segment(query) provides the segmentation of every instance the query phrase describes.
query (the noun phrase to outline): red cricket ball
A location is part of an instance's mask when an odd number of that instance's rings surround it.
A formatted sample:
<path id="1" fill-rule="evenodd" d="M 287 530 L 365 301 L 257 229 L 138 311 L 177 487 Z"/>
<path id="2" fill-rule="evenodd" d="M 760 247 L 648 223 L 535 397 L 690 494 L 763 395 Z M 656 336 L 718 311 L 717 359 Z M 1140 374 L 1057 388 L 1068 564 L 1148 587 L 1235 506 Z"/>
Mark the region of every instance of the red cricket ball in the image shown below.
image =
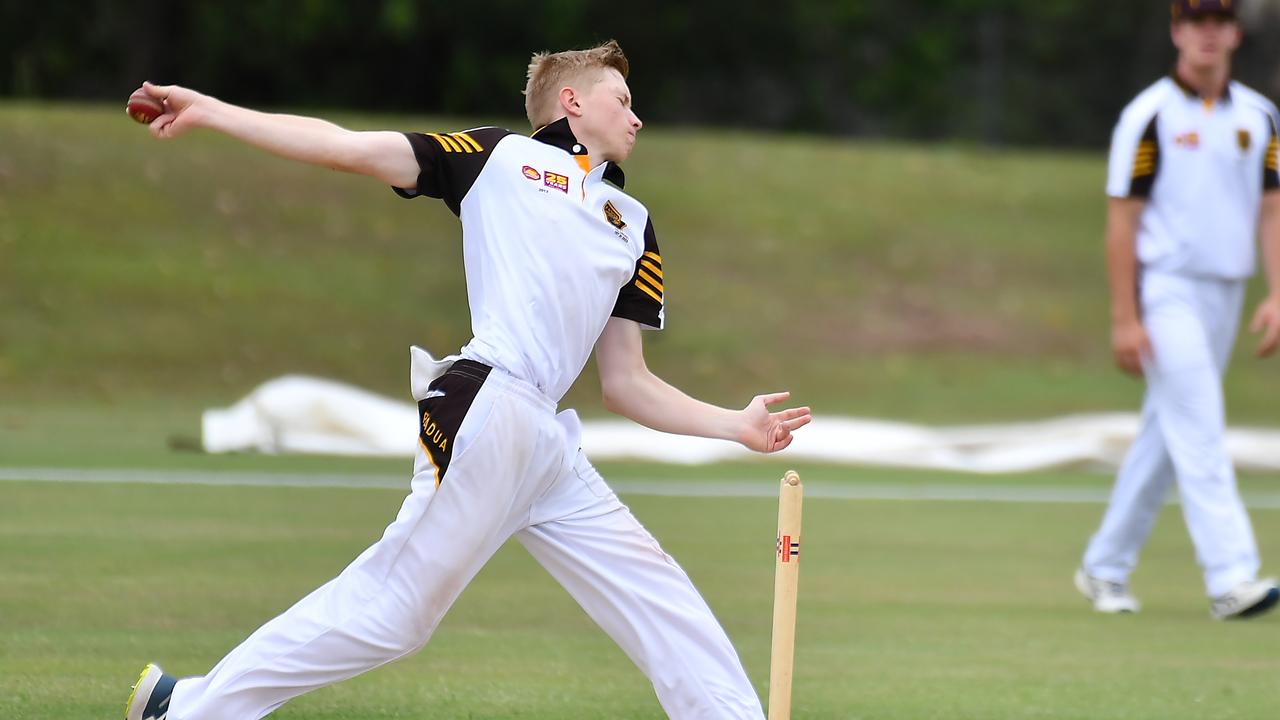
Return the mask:
<path id="1" fill-rule="evenodd" d="M 148 125 L 164 112 L 163 103 L 158 99 L 151 96 L 144 89 L 139 88 L 130 95 L 126 108 L 126 113 L 137 122 Z"/>

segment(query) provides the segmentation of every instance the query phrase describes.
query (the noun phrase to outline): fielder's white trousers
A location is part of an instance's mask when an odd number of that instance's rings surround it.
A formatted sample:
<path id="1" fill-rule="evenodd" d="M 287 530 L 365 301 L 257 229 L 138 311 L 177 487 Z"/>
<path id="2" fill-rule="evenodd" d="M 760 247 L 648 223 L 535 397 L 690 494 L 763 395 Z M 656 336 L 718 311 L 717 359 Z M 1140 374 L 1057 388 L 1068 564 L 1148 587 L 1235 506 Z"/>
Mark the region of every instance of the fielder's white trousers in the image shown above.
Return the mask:
<path id="1" fill-rule="evenodd" d="M 1146 272 L 1140 288 L 1143 321 L 1152 342 L 1154 357 L 1143 366 L 1147 385 L 1141 429 L 1119 471 L 1105 516 L 1084 555 L 1083 566 L 1088 574 L 1107 581 L 1127 582 L 1170 486 L 1176 481 L 1183 513 L 1201 567 L 1208 596 L 1222 595 L 1242 581 L 1257 579 L 1259 557 L 1250 521 L 1239 495 L 1234 470 L 1225 445 L 1225 415 L 1222 380 L 1234 343 L 1244 295 L 1244 282 Z"/>
<path id="2" fill-rule="evenodd" d="M 409 496 L 381 539 L 357 558 L 342 573 L 257 630 L 204 676 L 181 680 L 173 692 L 169 720 L 257 720 L 300 694 L 341 681 L 422 649 L 453 602 L 494 552 L 513 535 L 563 586 L 651 680 L 663 709 L 673 718 L 764 720 L 760 703 L 729 640 L 686 574 L 629 512 L 579 450 L 579 423 L 572 410 L 555 414 L 553 403 L 531 386 L 496 369 L 484 380 L 453 439 L 452 458 L 438 487 L 435 466 L 420 446 Z"/>

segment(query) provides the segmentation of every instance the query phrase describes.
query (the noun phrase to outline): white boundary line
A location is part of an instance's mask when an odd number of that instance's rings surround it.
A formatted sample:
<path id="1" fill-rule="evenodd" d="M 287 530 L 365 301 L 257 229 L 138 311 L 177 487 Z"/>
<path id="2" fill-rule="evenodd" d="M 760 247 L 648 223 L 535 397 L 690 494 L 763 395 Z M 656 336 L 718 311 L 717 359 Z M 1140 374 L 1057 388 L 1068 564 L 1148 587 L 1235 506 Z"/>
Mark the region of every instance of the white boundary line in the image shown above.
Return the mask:
<path id="1" fill-rule="evenodd" d="M 0 468 L 0 481 L 70 482 L 224 486 L 375 488 L 409 491 L 408 476 L 377 474 L 328 474 L 219 471 L 40 468 Z M 1025 486 L 982 484 L 898 484 L 826 483 L 818 481 L 806 485 L 805 494 L 811 498 L 859 500 L 1024 503 L 1039 504 L 1105 504 L 1110 489 L 1055 486 Z M 611 482 L 610 486 L 620 494 L 681 497 L 719 497 L 774 498 L 778 492 L 773 482 L 750 483 L 737 481 L 682 481 L 638 479 Z M 1256 509 L 1280 509 L 1280 493 L 1274 492 L 1244 493 L 1246 504 Z"/>

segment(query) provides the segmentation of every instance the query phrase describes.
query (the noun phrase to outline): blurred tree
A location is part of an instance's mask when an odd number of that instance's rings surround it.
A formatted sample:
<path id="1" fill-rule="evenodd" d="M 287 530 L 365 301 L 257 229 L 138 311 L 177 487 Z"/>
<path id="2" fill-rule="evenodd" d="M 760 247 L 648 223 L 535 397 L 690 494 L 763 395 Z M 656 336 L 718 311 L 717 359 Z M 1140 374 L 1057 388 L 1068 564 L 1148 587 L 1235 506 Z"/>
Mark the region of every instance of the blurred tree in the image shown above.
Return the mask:
<path id="1" fill-rule="evenodd" d="M 1167 38 L 1167 0 L 823 0 L 788 3 L 730 0 L 630 3 L 577 0 L 446 2 L 438 0 L 217 0 L 96 0 L 0 1 L 0 96 L 120 100 L 144 78 L 187 84 L 240 102 L 262 106 L 348 106 L 389 111 L 519 117 L 526 65 L 532 51 L 582 47 L 616 36 L 633 60 L 632 88 L 646 118 L 666 123 L 709 124 L 879 136 L 966 139 L 996 144 L 1102 145 L 1123 102 L 1170 67 L 1173 55 Z M 1243 12 L 1250 34 L 1239 61 L 1241 79 L 1272 95 L 1280 91 L 1280 0 L 1249 0 Z"/>

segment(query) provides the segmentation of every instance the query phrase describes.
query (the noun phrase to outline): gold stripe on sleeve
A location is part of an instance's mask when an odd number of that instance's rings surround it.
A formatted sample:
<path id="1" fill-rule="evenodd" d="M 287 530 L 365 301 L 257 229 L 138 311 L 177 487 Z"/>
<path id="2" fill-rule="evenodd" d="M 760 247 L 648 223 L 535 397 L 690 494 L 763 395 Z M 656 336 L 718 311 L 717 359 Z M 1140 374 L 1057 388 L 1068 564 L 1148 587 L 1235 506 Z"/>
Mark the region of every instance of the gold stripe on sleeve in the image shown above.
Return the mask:
<path id="1" fill-rule="evenodd" d="M 662 297 L 637 279 L 635 286 L 653 298 L 656 302 L 662 303 Z"/>
<path id="2" fill-rule="evenodd" d="M 470 152 L 483 152 L 483 148 L 468 134 L 464 132 L 453 133 L 454 138 L 463 143 L 470 146 L 471 150 L 467 150 Z"/>
<path id="3" fill-rule="evenodd" d="M 433 138 L 447 153 L 453 150 L 440 135 L 436 133 L 426 133 L 427 136 Z"/>
<path id="4" fill-rule="evenodd" d="M 663 286 L 661 281 L 655 278 L 643 269 L 638 271 L 638 276 L 643 279 L 659 292 L 663 292 Z"/>
<path id="5" fill-rule="evenodd" d="M 1154 141 L 1144 140 L 1139 143 L 1135 156 L 1132 172 L 1132 177 L 1136 178 L 1148 176 L 1154 174 L 1157 155 L 1157 147 Z"/>
<path id="6" fill-rule="evenodd" d="M 431 136 L 436 138 L 448 152 L 463 152 L 462 147 L 453 139 L 448 136 L 435 133 L 430 133 Z"/>
<path id="7" fill-rule="evenodd" d="M 642 257 L 639 264 L 644 268 L 648 270 L 659 278 L 663 278 L 664 276 L 662 271 L 659 266 L 647 258 Z"/>

